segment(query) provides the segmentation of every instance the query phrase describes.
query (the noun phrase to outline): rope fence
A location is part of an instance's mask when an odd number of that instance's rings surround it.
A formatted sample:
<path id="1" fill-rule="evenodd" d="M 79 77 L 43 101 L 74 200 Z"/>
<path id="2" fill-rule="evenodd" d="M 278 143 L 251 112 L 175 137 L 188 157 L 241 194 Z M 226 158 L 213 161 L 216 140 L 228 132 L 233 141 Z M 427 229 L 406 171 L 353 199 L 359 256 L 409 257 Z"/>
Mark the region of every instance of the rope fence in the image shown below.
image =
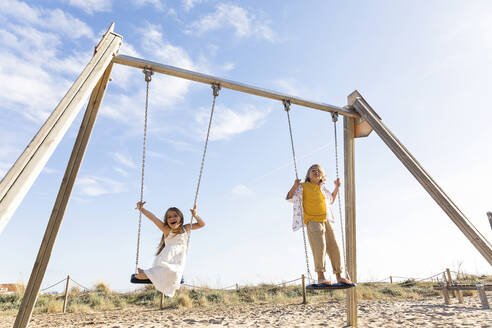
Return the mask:
<path id="1" fill-rule="evenodd" d="M 391 276 L 375 281 L 360 281 L 357 283 L 385 283 L 389 282 L 397 286 L 403 287 L 412 285 L 418 282 L 429 281 L 446 282 L 447 278 L 442 276 L 446 274 L 445 270 L 424 278 L 407 277 L 399 276 Z M 213 288 L 205 286 L 199 286 L 188 283 L 183 283 L 180 285 L 194 289 L 222 290 L 241 289 L 259 287 L 252 285 L 240 285 L 237 283 L 223 287 L 217 288 Z M 261 284 L 267 286 L 278 286 L 285 287 L 290 284 L 298 283 L 300 286 L 303 277 L 298 278 L 286 281 Z M 69 280 L 79 287 L 83 289 L 82 294 L 92 292 L 96 292 L 95 288 L 92 289 L 87 287 L 76 281 L 70 277 Z M 51 285 L 40 290 L 40 292 L 43 292 L 66 282 L 68 278 L 65 278 Z M 464 276 L 464 273 L 453 271 L 449 271 L 454 274 L 457 281 L 460 274 Z M 313 279 L 306 276 L 304 278 L 306 283 L 317 282 Z M 396 282 L 392 279 L 404 279 L 405 281 Z M 113 292 L 124 293 L 129 291 L 117 291 L 113 290 Z M 434 278 L 438 278 L 435 281 Z"/>
<path id="2" fill-rule="evenodd" d="M 87 291 L 91 290 L 90 289 L 80 284 L 71 278 L 70 279 L 71 281 L 80 287 L 84 289 L 84 292 Z"/>
<path id="3" fill-rule="evenodd" d="M 61 283 L 66 281 L 66 278 L 63 279 L 56 283 L 50 286 L 40 290 L 40 292 L 42 292 L 46 290 L 50 289 L 60 284 Z"/>

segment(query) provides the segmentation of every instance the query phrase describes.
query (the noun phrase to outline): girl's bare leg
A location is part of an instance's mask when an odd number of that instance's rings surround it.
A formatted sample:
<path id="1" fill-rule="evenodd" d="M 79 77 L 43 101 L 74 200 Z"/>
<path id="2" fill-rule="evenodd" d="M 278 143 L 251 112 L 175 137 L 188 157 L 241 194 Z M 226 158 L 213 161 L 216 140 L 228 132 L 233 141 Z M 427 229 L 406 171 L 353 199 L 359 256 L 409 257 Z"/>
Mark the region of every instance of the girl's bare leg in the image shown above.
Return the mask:
<path id="1" fill-rule="evenodd" d="M 336 278 L 338 283 L 351 284 L 353 283 L 349 280 L 342 277 L 340 273 L 336 273 Z"/>
<path id="2" fill-rule="evenodd" d="M 138 274 L 135 274 L 135 278 L 143 280 L 148 278 L 142 269 L 138 268 L 137 271 L 138 269 Z"/>
<path id="3" fill-rule="evenodd" d="M 324 272 L 317 272 L 318 278 L 318 283 L 321 283 L 331 285 L 331 281 L 327 280 L 324 275 Z"/>

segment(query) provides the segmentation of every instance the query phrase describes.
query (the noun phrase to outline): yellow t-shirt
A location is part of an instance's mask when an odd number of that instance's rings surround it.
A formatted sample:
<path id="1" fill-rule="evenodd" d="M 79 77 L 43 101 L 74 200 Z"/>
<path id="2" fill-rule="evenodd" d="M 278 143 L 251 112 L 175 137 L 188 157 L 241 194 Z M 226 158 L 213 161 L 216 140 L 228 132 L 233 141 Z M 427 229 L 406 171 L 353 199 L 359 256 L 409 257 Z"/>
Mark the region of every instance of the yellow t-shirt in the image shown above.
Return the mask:
<path id="1" fill-rule="evenodd" d="M 307 182 L 302 183 L 303 201 L 304 222 L 306 225 L 308 221 L 321 222 L 326 222 L 326 205 L 325 198 L 322 192 L 321 193 L 320 185 Z"/>

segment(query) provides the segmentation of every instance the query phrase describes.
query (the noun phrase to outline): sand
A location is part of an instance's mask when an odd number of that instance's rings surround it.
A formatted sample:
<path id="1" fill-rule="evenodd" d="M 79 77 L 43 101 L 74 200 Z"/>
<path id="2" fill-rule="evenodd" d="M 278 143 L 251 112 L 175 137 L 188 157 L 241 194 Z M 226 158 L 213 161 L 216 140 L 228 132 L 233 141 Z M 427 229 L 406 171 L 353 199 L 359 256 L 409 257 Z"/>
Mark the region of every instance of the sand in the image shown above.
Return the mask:
<path id="1" fill-rule="evenodd" d="M 319 302 L 315 304 L 256 304 L 236 306 L 209 306 L 205 308 L 177 309 L 160 310 L 156 309 L 128 308 L 124 310 L 86 313 L 50 314 L 34 314 L 29 327 L 109 327 L 113 328 L 134 327 L 218 327 L 222 326 L 229 327 L 345 327 L 345 306 L 343 302 Z M 370 300 L 360 301 L 358 317 L 360 327 L 492 327 L 492 309 L 485 310 L 481 308 L 478 297 L 465 297 L 465 304 L 459 304 L 452 298 L 453 304 L 447 306 L 443 304 L 443 299 L 438 297 L 416 300 Z M 15 316 L 0 315 L 0 328 L 12 327 Z"/>

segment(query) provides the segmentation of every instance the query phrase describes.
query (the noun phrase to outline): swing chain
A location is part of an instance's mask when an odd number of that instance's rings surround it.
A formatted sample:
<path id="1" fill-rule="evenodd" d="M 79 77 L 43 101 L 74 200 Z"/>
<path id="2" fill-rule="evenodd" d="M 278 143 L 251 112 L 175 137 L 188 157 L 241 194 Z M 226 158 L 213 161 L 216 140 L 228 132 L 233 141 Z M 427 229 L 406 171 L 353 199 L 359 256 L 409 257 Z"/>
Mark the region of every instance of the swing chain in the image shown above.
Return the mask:
<path id="1" fill-rule="evenodd" d="M 151 77 L 153 74 L 153 70 L 145 68 L 142 72 L 145 74 L 146 88 L 145 113 L 144 118 L 144 129 L 143 142 L 142 159 L 141 174 L 140 197 L 140 202 L 143 202 L 144 184 L 145 167 L 146 147 L 147 134 L 148 114 L 149 85 L 151 81 Z M 140 244 L 141 229 L 142 215 L 142 211 L 139 211 L 137 241 L 136 258 L 135 273 L 138 273 L 139 252 Z"/>
<path id="2" fill-rule="evenodd" d="M 296 180 L 299 179 L 298 174 L 294 144 L 293 138 L 292 127 L 290 117 L 290 106 L 291 104 L 289 100 L 283 100 L 284 110 L 286 111 L 288 120 L 289 131 L 291 143 L 291 147 L 293 156 L 294 168 L 295 170 Z M 302 226 L 302 231 L 304 247 L 306 266 L 308 278 L 312 280 L 309 263 L 309 257 L 307 247 L 305 227 L 304 222 L 303 222 L 301 228 Z"/>
<path id="3" fill-rule="evenodd" d="M 345 247 L 344 229 L 342 217 L 341 196 L 339 192 L 338 199 L 338 206 L 340 222 L 341 233 L 342 241 L 343 255 L 344 259 L 345 273 L 348 279 L 351 280 L 347 269 L 347 265 Z M 332 114 L 332 119 L 334 126 L 334 130 L 335 152 L 336 171 L 336 175 L 337 181 L 339 178 L 339 163 L 338 148 L 337 125 L 338 117 L 338 113 L 334 112 Z"/>
<path id="4" fill-rule="evenodd" d="M 289 100 L 283 100 L 284 110 L 285 110 L 287 114 L 289 130 L 291 143 L 291 147 L 293 156 L 293 160 L 295 172 L 296 179 L 299 179 L 298 174 L 297 166 L 296 162 L 296 158 L 294 146 L 292 129 L 290 115 L 290 106 L 291 104 Z"/>
<path id="5" fill-rule="evenodd" d="M 202 158 L 199 175 L 197 184 L 195 194 L 193 205 L 193 209 L 196 206 L 203 172 L 208 144 L 211 128 L 215 106 L 216 100 L 218 96 L 221 89 L 220 84 L 216 83 L 211 83 L 211 87 L 213 91 L 213 99 L 210 116 L 208 126 L 207 132 Z M 188 234 L 187 245 L 187 253 L 188 249 L 191 235 L 193 220 L 193 215 L 191 215 L 190 222 L 190 230 Z"/>

